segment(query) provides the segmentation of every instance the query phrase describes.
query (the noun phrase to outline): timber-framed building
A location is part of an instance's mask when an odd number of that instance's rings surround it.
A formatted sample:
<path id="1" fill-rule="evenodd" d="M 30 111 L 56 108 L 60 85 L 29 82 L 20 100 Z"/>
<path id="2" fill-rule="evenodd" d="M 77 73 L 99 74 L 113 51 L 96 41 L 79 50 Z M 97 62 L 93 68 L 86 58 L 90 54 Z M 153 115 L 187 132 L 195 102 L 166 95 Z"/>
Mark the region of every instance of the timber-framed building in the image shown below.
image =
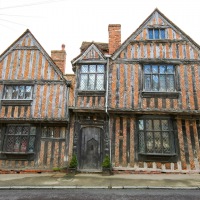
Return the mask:
<path id="1" fill-rule="evenodd" d="M 182 173 L 200 173 L 200 167 L 200 46 L 156 8 L 136 30 L 121 44 L 121 24 L 109 24 L 108 29 L 108 43 L 94 42 L 82 42 L 80 54 L 71 61 L 74 74 L 64 75 L 66 53 L 63 45 L 61 50 L 52 52 L 51 58 L 46 52 L 29 30 L 17 39 L 0 57 L 0 169 L 51 169 L 55 167 L 66 167 L 74 153 L 78 157 L 78 171 L 97 172 L 102 170 L 102 162 L 105 155 L 109 155 L 111 160 L 113 170 L 134 173 L 142 172 L 153 173 L 157 172 Z"/>
<path id="2" fill-rule="evenodd" d="M 200 156 L 200 64 L 200 47 L 187 35 L 163 14 L 156 8 L 151 15 L 142 23 L 138 29 L 134 32 L 121 44 L 121 25 L 117 24 L 112 24 L 108 26 L 109 38 L 108 44 L 100 43 L 83 43 L 81 49 L 81 54 L 72 61 L 73 68 L 76 74 L 75 99 L 73 107 L 69 107 L 73 122 L 70 133 L 73 138 L 73 149 L 79 158 L 79 170 L 101 170 L 101 163 L 105 154 L 109 154 L 111 159 L 112 165 L 115 171 L 123 171 L 136 172 L 140 171 L 149 172 L 199 172 Z"/>
<path id="3" fill-rule="evenodd" d="M 63 75 L 65 53 L 64 46 L 62 50 L 58 51 L 52 51 L 52 59 L 46 52 L 30 31 L 27 30 L 6 50 L 0 55 L 0 143 L 0 169 L 51 169 L 55 166 L 66 166 L 68 149 L 66 144 L 67 138 L 67 128 L 69 120 L 68 109 L 68 98 L 70 83 Z"/>

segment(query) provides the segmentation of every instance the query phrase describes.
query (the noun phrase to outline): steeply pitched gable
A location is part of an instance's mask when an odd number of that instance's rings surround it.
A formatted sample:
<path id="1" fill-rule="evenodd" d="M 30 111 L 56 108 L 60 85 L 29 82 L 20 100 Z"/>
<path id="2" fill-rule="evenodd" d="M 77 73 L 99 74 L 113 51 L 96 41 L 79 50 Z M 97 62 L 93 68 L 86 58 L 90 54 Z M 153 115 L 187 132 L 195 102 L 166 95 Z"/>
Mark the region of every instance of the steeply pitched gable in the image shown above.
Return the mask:
<path id="1" fill-rule="evenodd" d="M 19 51 L 21 50 L 26 52 L 23 55 L 23 61 L 21 62 L 26 62 L 26 63 L 21 64 L 25 67 L 28 65 L 32 65 L 34 61 L 34 57 L 37 60 L 41 59 L 40 64 L 42 68 L 44 68 L 41 72 L 42 76 L 43 74 L 45 69 L 46 69 L 50 70 L 49 73 L 51 73 L 52 69 L 55 73 L 54 72 L 54 77 L 57 79 L 63 79 L 64 81 L 63 75 L 61 71 L 44 49 L 30 31 L 27 29 L 22 35 L 5 50 L 0 56 L 0 62 L 3 62 L 4 59 L 7 60 L 9 55 L 12 54 L 13 60 L 15 55 L 19 56 L 18 57 L 18 63 L 15 63 L 15 65 L 20 65 L 20 61 L 21 57 Z M 28 54 L 27 51 L 32 51 L 32 50 L 38 52 L 33 55 L 33 53 Z M 39 52 L 40 52 L 42 56 L 42 57 L 39 58 Z M 7 67 L 6 66 L 6 62 L 5 60 L 3 66 Z M 11 63 L 10 67 L 12 68 L 14 64 Z M 2 79 L 6 76 L 1 75 Z M 47 67 L 45 63 L 49 63 Z M 26 69 L 22 70 L 22 74 L 23 72 Z M 49 78 L 51 78 L 51 75 L 49 75 Z M 27 64 L 27 58 L 29 63 L 28 62 Z M 30 55 L 30 60 L 29 58 Z M 36 73 L 38 72 L 33 72 Z"/>
<path id="2" fill-rule="evenodd" d="M 141 41 L 148 40 L 148 29 L 151 28 L 163 28 L 167 30 L 166 33 L 166 37 L 165 35 L 166 40 L 185 40 L 189 42 L 194 51 L 198 51 L 200 50 L 200 46 L 186 34 L 178 27 L 171 21 L 162 13 L 157 9 L 155 9 L 150 15 L 139 27 L 135 32 L 133 32 L 113 54 L 112 59 L 116 59 L 120 54 L 131 42 L 136 41 Z"/>
<path id="3" fill-rule="evenodd" d="M 78 56 L 71 61 L 73 66 L 76 63 L 81 61 L 94 60 L 104 61 L 105 59 L 104 55 L 101 49 L 97 46 L 99 45 L 93 42 L 92 42 L 87 46 L 89 47 L 85 47 L 85 51 L 84 51 Z"/>

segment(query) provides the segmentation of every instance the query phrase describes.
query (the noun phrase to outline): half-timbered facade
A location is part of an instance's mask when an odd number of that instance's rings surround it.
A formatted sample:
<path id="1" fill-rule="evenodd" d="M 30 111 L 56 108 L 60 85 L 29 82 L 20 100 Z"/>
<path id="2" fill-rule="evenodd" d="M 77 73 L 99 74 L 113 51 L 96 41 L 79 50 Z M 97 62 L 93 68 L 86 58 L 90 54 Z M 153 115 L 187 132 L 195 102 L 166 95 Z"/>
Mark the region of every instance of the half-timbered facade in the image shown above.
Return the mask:
<path id="1" fill-rule="evenodd" d="M 82 45 L 81 54 L 72 61 L 73 68 L 76 74 L 75 99 L 71 108 L 71 124 L 70 133 L 73 144 L 73 152 L 77 154 L 79 161 L 79 170 L 94 170 L 101 169 L 100 164 L 105 154 L 109 154 L 111 158 L 113 170 L 146 171 L 169 172 L 199 172 L 200 154 L 200 47 L 187 35 L 157 9 L 141 24 L 142 25 L 121 44 L 121 26 L 117 24 L 109 25 L 109 42 L 106 50 L 102 48 L 102 43 L 90 43 Z"/>
<path id="2" fill-rule="evenodd" d="M 66 166 L 68 148 L 67 129 L 69 119 L 68 112 L 68 97 L 70 82 L 65 79 L 61 70 L 55 63 L 42 47 L 29 30 L 28 30 L 18 38 L 0 57 L 0 169 L 51 169 L 54 167 L 59 167 Z M 62 53 L 66 54 L 64 49 Z"/>

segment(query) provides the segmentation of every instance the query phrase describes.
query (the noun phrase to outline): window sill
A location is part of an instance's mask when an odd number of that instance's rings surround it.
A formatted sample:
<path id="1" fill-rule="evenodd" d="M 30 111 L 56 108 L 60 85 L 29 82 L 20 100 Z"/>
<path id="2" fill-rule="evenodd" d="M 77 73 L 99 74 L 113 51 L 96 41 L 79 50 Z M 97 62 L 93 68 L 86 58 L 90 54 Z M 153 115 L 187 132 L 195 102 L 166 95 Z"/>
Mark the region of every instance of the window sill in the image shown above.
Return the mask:
<path id="1" fill-rule="evenodd" d="M 105 94 L 105 90 L 99 91 L 95 90 L 91 90 L 85 91 L 79 90 L 78 93 L 79 96 L 104 96 Z"/>
<path id="2" fill-rule="evenodd" d="M 18 106 L 25 105 L 26 106 L 30 106 L 31 105 L 33 100 L 32 99 L 30 100 L 22 100 L 24 99 L 20 100 L 15 100 L 17 99 L 13 100 L 12 99 L 8 100 L 10 99 L 6 100 L 8 99 L 5 99 L 1 100 L 2 105 L 4 106 L 8 105 L 15 106 L 13 105 Z"/>
<path id="3" fill-rule="evenodd" d="M 152 162 L 176 162 L 177 160 L 177 154 L 173 153 L 174 154 L 152 154 L 138 153 L 138 159 L 139 161 Z"/>
<path id="4" fill-rule="evenodd" d="M 158 97 L 165 98 L 169 98 L 174 99 L 179 98 L 179 94 L 181 93 L 177 92 L 161 92 L 147 91 L 143 91 L 142 93 L 142 97 L 147 98 L 157 98 L 155 97 L 160 98 Z"/>
<path id="5" fill-rule="evenodd" d="M 6 157 L 6 159 L 11 160 L 27 160 L 29 161 L 34 160 L 34 154 L 36 153 L 32 152 L 2 152 L 2 155 L 3 153 Z"/>

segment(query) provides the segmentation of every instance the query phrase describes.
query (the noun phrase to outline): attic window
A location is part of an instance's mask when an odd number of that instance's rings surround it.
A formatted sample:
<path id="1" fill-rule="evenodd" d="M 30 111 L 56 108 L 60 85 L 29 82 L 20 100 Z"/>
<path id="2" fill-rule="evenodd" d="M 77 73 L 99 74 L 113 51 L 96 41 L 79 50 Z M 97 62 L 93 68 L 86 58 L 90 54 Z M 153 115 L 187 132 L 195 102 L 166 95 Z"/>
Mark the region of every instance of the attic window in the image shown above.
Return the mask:
<path id="1" fill-rule="evenodd" d="M 166 29 L 155 28 L 152 28 L 148 29 L 149 40 L 150 39 L 166 39 L 165 30 Z"/>

